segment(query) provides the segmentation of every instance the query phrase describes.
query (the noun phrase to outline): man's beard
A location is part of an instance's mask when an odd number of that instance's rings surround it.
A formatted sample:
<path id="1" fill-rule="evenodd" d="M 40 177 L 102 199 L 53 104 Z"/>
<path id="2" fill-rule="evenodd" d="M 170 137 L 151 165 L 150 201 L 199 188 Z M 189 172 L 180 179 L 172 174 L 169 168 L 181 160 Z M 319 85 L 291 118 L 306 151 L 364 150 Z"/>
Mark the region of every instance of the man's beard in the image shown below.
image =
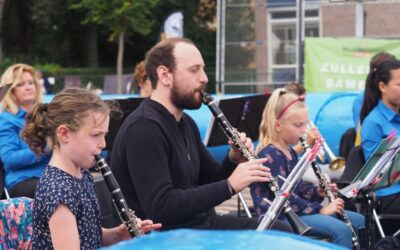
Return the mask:
<path id="1" fill-rule="evenodd" d="M 192 92 L 189 92 L 181 93 L 185 91 L 181 89 L 177 86 L 176 82 L 175 81 L 171 90 L 171 101 L 177 108 L 182 109 L 187 109 L 191 110 L 198 109 L 200 108 L 202 103 L 199 91 L 202 89 L 197 89 Z M 196 96 L 196 92 L 198 96 L 197 98 Z"/>

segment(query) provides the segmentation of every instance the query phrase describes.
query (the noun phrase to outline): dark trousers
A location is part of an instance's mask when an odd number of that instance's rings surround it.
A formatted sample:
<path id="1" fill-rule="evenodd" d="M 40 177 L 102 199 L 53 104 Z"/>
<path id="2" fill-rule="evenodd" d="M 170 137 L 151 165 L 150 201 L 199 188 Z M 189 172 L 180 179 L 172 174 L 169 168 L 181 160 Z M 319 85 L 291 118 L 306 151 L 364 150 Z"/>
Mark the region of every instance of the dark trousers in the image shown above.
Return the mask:
<path id="1" fill-rule="evenodd" d="M 259 223 L 259 219 L 257 218 L 238 217 L 232 216 L 223 216 L 215 215 L 211 217 L 211 229 L 228 229 L 232 230 L 239 229 L 255 229 L 258 227 Z M 290 226 L 278 220 L 274 223 L 272 229 L 277 230 L 288 232 L 293 232 L 293 231 Z"/>
<path id="2" fill-rule="evenodd" d="M 20 197 L 26 197 L 31 198 L 33 199 L 35 194 L 36 188 L 39 181 L 39 178 L 33 177 L 35 178 L 30 178 L 23 181 L 17 184 L 10 190 L 9 189 L 9 194 L 11 198 Z"/>

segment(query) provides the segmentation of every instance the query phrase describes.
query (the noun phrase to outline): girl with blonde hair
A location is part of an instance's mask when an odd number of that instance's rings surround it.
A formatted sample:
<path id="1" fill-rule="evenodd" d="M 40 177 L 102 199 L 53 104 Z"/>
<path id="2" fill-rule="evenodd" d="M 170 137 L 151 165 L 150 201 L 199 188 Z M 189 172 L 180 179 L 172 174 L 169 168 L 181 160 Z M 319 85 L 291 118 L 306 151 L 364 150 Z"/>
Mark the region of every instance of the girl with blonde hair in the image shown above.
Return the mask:
<path id="1" fill-rule="evenodd" d="M 281 88 L 275 90 L 270 97 L 264 110 L 261 125 L 260 123 L 259 143 L 256 149 L 257 154 L 259 158 L 268 158 L 264 165 L 270 168 L 272 176 L 278 176 L 287 177 L 294 168 L 298 161 L 298 155 L 292 147 L 298 143 L 300 137 L 303 137 L 308 121 L 308 110 L 305 103 L 305 98 L 292 93 L 288 93 L 286 89 Z M 321 188 L 311 184 L 307 186 L 301 180 L 289 199 L 292 208 L 311 229 L 306 235 L 318 236 L 323 238 L 327 238 L 336 244 L 344 246 L 348 248 L 352 248 L 352 234 L 348 226 L 342 221 L 336 218 L 336 213 L 344 213 L 344 201 L 339 198 L 323 207 L 320 203 L 326 195 Z M 253 183 L 251 186 L 251 194 L 256 212 L 259 216 L 265 213 L 269 207 L 269 205 L 266 199 L 273 200 L 273 194 L 268 188 L 267 183 Z M 358 229 L 364 225 L 364 217 L 356 213 L 352 212 L 346 211 L 354 227 Z M 330 184 L 333 191 L 337 192 L 336 184 Z M 281 180 L 277 178 L 279 183 L 282 184 Z M 280 219 L 284 219 L 281 214 Z"/>

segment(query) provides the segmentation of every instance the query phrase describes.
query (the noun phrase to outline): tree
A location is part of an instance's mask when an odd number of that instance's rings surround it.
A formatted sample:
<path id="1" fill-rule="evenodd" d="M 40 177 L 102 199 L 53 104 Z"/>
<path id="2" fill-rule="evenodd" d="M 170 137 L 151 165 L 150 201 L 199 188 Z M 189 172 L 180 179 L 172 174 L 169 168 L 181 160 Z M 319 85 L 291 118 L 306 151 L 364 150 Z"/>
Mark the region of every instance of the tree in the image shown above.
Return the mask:
<path id="1" fill-rule="evenodd" d="M 178 11 L 182 11 L 184 18 L 184 37 L 191 39 L 194 42 L 201 52 L 206 65 L 205 69 L 209 79 L 209 83 L 208 86 L 210 91 L 214 91 L 215 77 L 216 31 L 216 0 L 165 0 L 160 2 L 153 14 L 158 18 L 155 21 L 157 27 L 162 27 L 164 20 L 172 13 Z M 152 36 L 157 38 L 150 41 L 148 35 L 145 40 L 156 43 L 160 37 L 159 29 Z"/>
<path id="2" fill-rule="evenodd" d="M 0 0 L 0 27 L 2 27 L 3 13 L 5 0 Z M 4 62 L 3 61 L 3 53 L 1 37 L 0 38 L 0 63 Z M 0 32 L 1 34 L 1 29 Z"/>
<path id="3" fill-rule="evenodd" d="M 84 62 L 86 50 L 86 44 L 90 40 L 86 37 L 91 34 L 85 27 L 81 25 L 81 21 L 82 13 L 78 11 L 72 11 L 68 9 L 69 5 L 65 0 L 40 0 L 30 1 L 22 0 L 28 9 L 21 14 L 28 16 L 28 50 L 26 55 L 32 63 L 57 63 L 66 66 L 82 66 L 86 65 Z"/>
<path id="4" fill-rule="evenodd" d="M 123 86 L 122 79 L 123 59 L 125 39 L 126 34 L 130 32 L 135 32 L 144 35 L 149 34 L 153 26 L 152 15 L 152 11 L 159 1 L 160 0 L 143 0 L 139 1 L 135 0 L 83 0 L 79 1 L 71 1 L 70 5 L 71 9 L 82 10 L 86 12 L 86 16 L 82 22 L 84 24 L 92 23 L 108 27 L 112 32 L 109 37 L 110 42 L 118 38 L 117 74 L 117 92 L 122 93 Z"/>

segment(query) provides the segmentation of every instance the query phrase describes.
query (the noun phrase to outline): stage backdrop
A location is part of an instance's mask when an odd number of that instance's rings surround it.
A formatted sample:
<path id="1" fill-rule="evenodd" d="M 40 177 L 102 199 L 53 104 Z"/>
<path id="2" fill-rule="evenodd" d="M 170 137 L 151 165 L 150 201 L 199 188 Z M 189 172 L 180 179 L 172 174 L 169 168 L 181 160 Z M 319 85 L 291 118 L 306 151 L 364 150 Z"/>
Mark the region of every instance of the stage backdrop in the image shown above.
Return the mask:
<path id="1" fill-rule="evenodd" d="M 364 89 L 365 81 L 367 75 L 369 71 L 369 62 L 373 55 L 380 52 L 388 52 L 400 59 L 400 40 L 367 39 L 361 38 L 306 38 L 305 43 L 305 58 L 304 81 L 307 92 L 337 92 L 361 90 Z"/>

